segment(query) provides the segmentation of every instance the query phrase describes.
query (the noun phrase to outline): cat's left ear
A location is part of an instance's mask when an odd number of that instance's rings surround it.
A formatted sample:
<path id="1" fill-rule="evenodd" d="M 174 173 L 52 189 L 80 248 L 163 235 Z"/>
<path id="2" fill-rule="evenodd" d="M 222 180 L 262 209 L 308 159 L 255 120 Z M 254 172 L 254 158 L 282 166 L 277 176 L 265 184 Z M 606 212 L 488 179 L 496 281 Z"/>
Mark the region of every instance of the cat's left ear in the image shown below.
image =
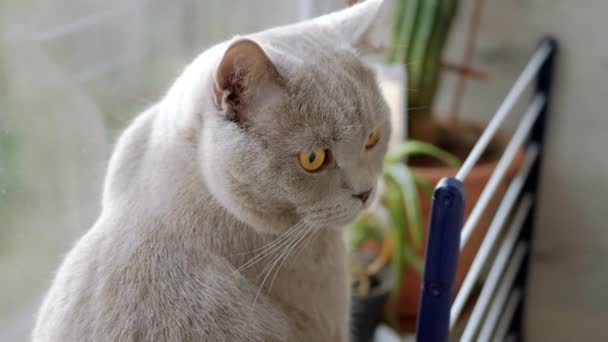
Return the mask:
<path id="1" fill-rule="evenodd" d="M 385 27 L 384 22 L 388 18 L 389 4 L 390 0 L 361 0 L 360 2 L 346 9 L 317 18 L 316 20 L 320 25 L 336 31 L 342 39 L 358 50 L 362 51 L 373 50 L 383 43 L 382 41 Z"/>
<path id="2" fill-rule="evenodd" d="M 216 70 L 213 94 L 216 107 L 227 114 L 230 120 L 241 123 L 251 120 L 256 114 L 267 112 L 263 110 L 274 105 L 284 93 L 280 82 L 280 78 L 274 66 L 262 48 L 254 41 L 242 38 L 230 43 Z"/>

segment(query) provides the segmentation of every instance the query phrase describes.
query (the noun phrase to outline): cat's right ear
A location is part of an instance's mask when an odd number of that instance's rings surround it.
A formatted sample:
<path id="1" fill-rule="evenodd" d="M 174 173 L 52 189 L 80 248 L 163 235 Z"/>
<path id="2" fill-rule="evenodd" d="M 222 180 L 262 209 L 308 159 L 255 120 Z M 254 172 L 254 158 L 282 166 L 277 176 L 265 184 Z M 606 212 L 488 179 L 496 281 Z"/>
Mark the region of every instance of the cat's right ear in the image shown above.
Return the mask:
<path id="1" fill-rule="evenodd" d="M 343 10 L 319 17 L 315 21 L 323 27 L 326 27 L 338 33 L 342 42 L 347 42 L 353 47 L 362 52 L 378 48 L 378 45 L 382 45 L 386 35 L 386 25 L 383 25 L 389 18 L 391 8 L 390 4 L 391 0 L 362 0 L 360 1 L 354 1 L 356 4 Z"/>
<path id="2" fill-rule="evenodd" d="M 261 109 L 272 104 L 282 93 L 282 89 L 276 69 L 262 48 L 254 41 L 247 39 L 240 39 L 230 44 L 216 70 L 213 94 L 216 107 L 227 115 L 229 120 L 241 123 L 251 120 L 253 115 Z"/>

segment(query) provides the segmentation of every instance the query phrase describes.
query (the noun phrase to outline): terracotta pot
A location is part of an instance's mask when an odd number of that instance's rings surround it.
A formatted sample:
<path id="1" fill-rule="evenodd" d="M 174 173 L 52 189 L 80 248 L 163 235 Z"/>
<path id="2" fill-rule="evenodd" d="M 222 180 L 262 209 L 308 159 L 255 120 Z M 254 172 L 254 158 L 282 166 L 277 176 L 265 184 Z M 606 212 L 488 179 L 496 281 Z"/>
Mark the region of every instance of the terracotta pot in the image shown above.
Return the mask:
<path id="1" fill-rule="evenodd" d="M 509 182 L 521 167 L 524 159 L 524 152 L 520 150 L 511 164 L 509 170 L 485 211 L 460 255 L 456 277 L 454 293 L 457 293 L 480 246 L 496 208 L 505 191 Z M 404 273 L 403 287 L 401 293 L 400 299 L 397 305 L 397 312 L 400 323 L 400 330 L 407 332 L 414 332 L 418 309 L 421 284 L 421 275 L 412 266 L 407 266 Z M 497 164 L 498 160 L 494 160 L 477 164 L 465 181 L 467 193 L 465 209 L 465 221 L 471 212 Z M 455 170 L 444 167 L 412 167 L 413 172 L 433 184 L 437 184 L 441 178 L 455 176 Z M 421 206 L 423 217 L 424 241 L 426 241 L 431 203 L 431 197 L 420 192 Z M 500 132 L 495 139 L 504 148 L 510 139 L 510 136 Z M 416 250 L 418 255 L 423 259 L 425 244 Z M 408 237 L 408 244 L 413 245 L 412 239 Z"/>

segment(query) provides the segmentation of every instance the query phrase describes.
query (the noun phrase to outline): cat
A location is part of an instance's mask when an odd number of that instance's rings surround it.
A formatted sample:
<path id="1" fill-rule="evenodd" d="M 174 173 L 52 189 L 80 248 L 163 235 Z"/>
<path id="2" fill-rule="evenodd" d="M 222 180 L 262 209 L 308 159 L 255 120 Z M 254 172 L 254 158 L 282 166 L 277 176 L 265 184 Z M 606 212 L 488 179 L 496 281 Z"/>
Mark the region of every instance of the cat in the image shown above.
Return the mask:
<path id="1" fill-rule="evenodd" d="M 35 342 L 140 341 L 345 341 L 349 340 L 350 292 L 349 270 L 342 229 L 367 207 L 375 192 L 390 134 L 389 110 L 380 93 L 375 75 L 361 59 L 384 5 L 382 0 L 369 0 L 352 7 L 308 21 L 234 38 L 208 49 L 183 71 L 164 98 L 136 118 L 121 136 L 108 166 L 99 218 L 66 256 L 41 306 L 32 335 Z"/>

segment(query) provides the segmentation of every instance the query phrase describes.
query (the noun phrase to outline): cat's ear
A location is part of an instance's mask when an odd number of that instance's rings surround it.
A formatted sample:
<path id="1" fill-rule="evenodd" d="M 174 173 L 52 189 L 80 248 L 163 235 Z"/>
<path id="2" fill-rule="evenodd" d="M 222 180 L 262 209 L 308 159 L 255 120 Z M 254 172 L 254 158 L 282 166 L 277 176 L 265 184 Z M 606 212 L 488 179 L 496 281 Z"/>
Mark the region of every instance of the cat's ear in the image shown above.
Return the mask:
<path id="1" fill-rule="evenodd" d="M 327 15 L 318 18 L 317 21 L 320 25 L 336 31 L 341 38 L 355 48 L 361 51 L 373 50 L 383 43 L 381 40 L 383 39 L 385 26 L 383 22 L 387 19 L 389 10 L 389 0 L 363 0 L 346 9 Z"/>
<path id="2" fill-rule="evenodd" d="M 216 70 L 214 86 L 214 100 L 218 109 L 223 111 L 230 116 L 229 119 L 240 123 L 249 120 L 251 115 L 260 109 L 272 104 L 282 93 L 282 89 L 276 69 L 262 48 L 254 41 L 247 39 L 238 39 L 230 44 L 223 56 Z"/>

